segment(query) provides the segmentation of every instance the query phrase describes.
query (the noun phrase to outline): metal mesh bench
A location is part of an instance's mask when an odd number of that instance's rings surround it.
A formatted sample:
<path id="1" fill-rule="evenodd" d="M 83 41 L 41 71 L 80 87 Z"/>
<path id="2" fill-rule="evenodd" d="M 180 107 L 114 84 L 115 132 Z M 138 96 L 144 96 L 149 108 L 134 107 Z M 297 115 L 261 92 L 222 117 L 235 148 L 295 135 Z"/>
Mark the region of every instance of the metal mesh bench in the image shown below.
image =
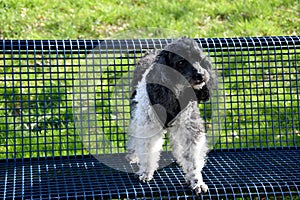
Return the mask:
<path id="1" fill-rule="evenodd" d="M 127 94 L 132 71 L 139 58 L 149 49 L 164 47 L 171 40 L 163 39 L 146 40 L 86 40 L 0 41 L 0 199 L 77 199 L 101 198 L 106 199 L 126 199 L 149 198 L 158 199 L 197 198 L 186 184 L 180 167 L 172 162 L 156 172 L 153 180 L 148 183 L 142 183 L 131 173 L 117 169 L 107 164 L 108 160 L 117 166 L 125 165 L 117 156 L 126 153 L 126 127 L 129 121 L 129 102 L 122 95 Z M 277 37 L 219 38 L 195 39 L 209 55 L 223 85 L 221 89 L 225 95 L 224 116 L 212 136 L 214 147 L 210 152 L 203 172 L 204 180 L 209 188 L 208 193 L 198 197 L 204 199 L 300 199 L 300 38 L 296 36 Z M 210 122 L 211 102 L 199 105 L 208 127 L 214 130 L 214 124 Z M 164 148 L 166 152 L 170 150 L 167 142 Z M 85 123 L 88 118 L 90 123 Z"/>

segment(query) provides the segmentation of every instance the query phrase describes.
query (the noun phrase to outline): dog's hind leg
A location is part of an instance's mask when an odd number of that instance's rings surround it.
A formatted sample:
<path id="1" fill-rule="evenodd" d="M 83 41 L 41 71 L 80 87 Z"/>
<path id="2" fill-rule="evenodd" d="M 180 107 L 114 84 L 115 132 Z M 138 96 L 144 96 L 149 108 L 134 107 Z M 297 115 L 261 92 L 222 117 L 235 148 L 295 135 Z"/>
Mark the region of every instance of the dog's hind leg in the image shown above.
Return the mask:
<path id="1" fill-rule="evenodd" d="M 206 193 L 208 189 L 207 185 L 204 183 L 201 172 L 204 166 L 208 149 L 206 139 L 205 130 L 203 125 L 204 121 L 200 118 L 200 114 L 197 105 L 191 105 L 175 120 L 173 125 L 170 129 L 170 143 L 172 148 L 172 152 L 179 165 L 181 166 L 185 174 L 186 181 L 190 184 L 191 187 L 197 194 L 202 193 Z"/>

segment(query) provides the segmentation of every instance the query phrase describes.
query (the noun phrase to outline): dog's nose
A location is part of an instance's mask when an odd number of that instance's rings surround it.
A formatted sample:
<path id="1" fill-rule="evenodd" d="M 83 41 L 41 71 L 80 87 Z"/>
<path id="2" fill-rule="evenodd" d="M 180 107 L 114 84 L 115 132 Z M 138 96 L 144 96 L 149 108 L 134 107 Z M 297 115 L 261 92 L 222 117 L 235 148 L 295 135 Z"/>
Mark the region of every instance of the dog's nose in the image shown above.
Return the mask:
<path id="1" fill-rule="evenodd" d="M 201 82 L 203 81 L 203 74 L 197 73 L 196 76 L 196 80 L 200 80 L 198 81 Z"/>

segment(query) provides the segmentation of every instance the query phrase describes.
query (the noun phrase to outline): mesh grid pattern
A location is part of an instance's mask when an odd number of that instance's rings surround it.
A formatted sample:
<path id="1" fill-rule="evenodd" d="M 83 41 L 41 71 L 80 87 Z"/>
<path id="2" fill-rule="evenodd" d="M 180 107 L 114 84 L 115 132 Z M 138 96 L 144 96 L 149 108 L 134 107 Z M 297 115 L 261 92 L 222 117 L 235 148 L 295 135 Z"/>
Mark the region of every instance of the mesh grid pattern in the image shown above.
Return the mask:
<path id="1" fill-rule="evenodd" d="M 98 162 L 95 158 L 87 156 L 83 157 L 79 156 L 77 157 L 59 157 L 55 159 L 42 159 L 23 162 L 19 160 L 15 162 L 3 164 L 0 170 L 1 175 L 0 184 L 4 199 L 10 199 L 14 198 L 19 199 L 42 199 L 59 198 L 64 199 L 68 198 L 72 199 L 77 198 L 81 199 L 93 196 L 104 199 L 134 199 L 138 198 L 171 199 L 189 199 L 196 198 L 194 194 L 185 183 L 183 173 L 177 165 L 172 164 L 156 172 L 152 181 L 148 183 L 140 183 L 134 175 L 114 170 Z M 274 150 L 269 151 L 217 152 L 211 152 L 205 168 L 203 170 L 203 176 L 209 188 L 209 193 L 199 196 L 203 199 L 225 199 L 241 198 L 248 199 L 281 198 L 299 199 L 300 189 L 300 175 L 299 171 L 300 159 L 300 155 L 298 150 Z"/>
<path id="2" fill-rule="evenodd" d="M 109 40 L 19 41 L 0 41 L 0 106 L 0 184 L 4 198 L 32 196 L 36 198 L 88 196 L 100 195 L 104 198 L 126 198 L 158 196 L 162 198 L 173 197 L 186 197 L 192 194 L 183 182 L 183 174 L 175 164 L 157 173 L 155 180 L 147 185 L 139 183 L 129 174 L 114 171 L 96 162 L 85 149 L 75 124 L 76 118 L 73 107 L 74 94 L 84 95 L 88 89 L 88 85 L 83 89 L 77 85 L 88 79 L 97 85 L 94 96 L 90 99 L 95 100 L 95 118 L 91 118 L 94 124 L 101 128 L 102 135 L 90 134 L 87 143 L 97 143 L 105 138 L 106 144 L 100 147 L 91 145 L 90 152 L 100 154 L 124 153 L 126 149 L 126 127 L 129 121 L 129 104 L 114 90 L 126 76 L 130 84 L 131 73 L 139 58 L 143 56 L 146 50 L 155 48 L 160 49 L 172 40 L 165 39 L 107 41 Z M 213 197 L 243 197 L 252 199 L 258 196 L 268 197 L 268 193 L 277 196 L 299 195 L 299 164 L 300 130 L 300 40 L 298 36 L 277 37 L 223 38 L 196 39 L 212 61 L 223 84 L 222 90 L 226 96 L 226 116 L 222 120 L 218 136 L 212 139 L 217 142 L 205 170 L 205 178 L 210 188 L 209 194 Z M 209 124 L 210 102 L 199 106 L 207 124 Z M 125 86 L 120 93 L 128 93 L 129 89 Z M 117 106 L 120 114 L 115 116 Z M 80 81 L 83 74 L 87 75 Z"/>

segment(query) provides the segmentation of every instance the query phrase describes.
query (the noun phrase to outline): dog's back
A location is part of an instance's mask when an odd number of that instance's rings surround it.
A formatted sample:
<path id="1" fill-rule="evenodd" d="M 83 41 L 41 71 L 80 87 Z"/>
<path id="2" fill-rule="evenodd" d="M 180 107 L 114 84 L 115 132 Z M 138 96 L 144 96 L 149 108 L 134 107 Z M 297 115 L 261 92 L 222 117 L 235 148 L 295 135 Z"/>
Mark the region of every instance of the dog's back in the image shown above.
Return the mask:
<path id="1" fill-rule="evenodd" d="M 145 72 L 151 65 L 154 61 L 156 57 L 157 51 L 147 51 L 145 55 L 140 59 L 135 68 L 133 72 L 133 76 L 131 85 L 132 87 L 132 91 L 134 94 L 134 90 L 135 91 L 139 81 L 141 81 L 142 77 Z"/>

